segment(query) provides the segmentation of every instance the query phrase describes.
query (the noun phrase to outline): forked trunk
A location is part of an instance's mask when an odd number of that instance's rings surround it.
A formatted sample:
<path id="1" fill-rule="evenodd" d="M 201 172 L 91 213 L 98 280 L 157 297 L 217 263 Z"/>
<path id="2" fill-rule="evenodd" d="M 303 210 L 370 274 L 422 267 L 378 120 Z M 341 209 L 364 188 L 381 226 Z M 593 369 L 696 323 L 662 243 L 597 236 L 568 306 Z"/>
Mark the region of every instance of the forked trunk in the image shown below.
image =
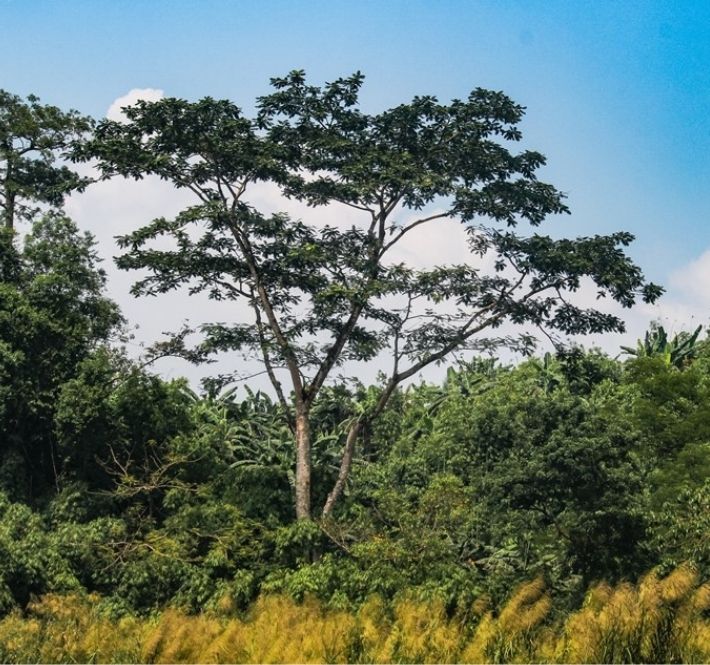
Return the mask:
<path id="1" fill-rule="evenodd" d="M 327 498 L 323 511 L 323 516 L 328 517 L 332 514 L 333 508 L 343 492 L 351 469 L 355 449 L 355 445 L 362 426 L 360 421 L 355 421 L 349 429 L 341 462 L 337 479 L 333 488 Z"/>
<path id="2" fill-rule="evenodd" d="M 308 415 L 304 410 L 298 409 L 296 416 L 296 465 L 295 488 L 295 503 L 297 519 L 311 519 L 311 435 Z"/>

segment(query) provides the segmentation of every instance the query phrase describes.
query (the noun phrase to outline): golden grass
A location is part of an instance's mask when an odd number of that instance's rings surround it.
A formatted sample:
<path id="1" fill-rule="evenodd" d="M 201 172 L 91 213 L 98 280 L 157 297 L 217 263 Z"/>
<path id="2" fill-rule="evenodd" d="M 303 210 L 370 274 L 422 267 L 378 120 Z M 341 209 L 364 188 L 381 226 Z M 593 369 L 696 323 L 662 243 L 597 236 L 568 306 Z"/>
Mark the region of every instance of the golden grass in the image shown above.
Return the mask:
<path id="1" fill-rule="evenodd" d="M 637 586 L 622 584 L 613 589 L 603 584 L 591 590 L 583 607 L 566 620 L 562 633 L 554 638 L 553 650 L 559 661 L 575 662 L 707 662 L 710 658 L 710 621 L 704 616 L 710 605 L 710 583 L 698 585 L 697 573 L 689 566 L 681 566 L 662 580 L 654 571 L 645 576 Z"/>
<path id="2" fill-rule="evenodd" d="M 192 616 L 171 608 L 152 618 L 126 617 L 116 621 L 100 611 L 97 596 L 48 595 L 30 605 L 25 616 L 15 612 L 0 620 L 0 662 L 27 662 L 274 663 L 403 662 L 710 662 L 710 583 L 700 584 L 694 569 L 684 565 L 664 578 L 652 571 L 637 584 L 597 585 L 589 591 L 582 607 L 562 620 L 552 620 L 552 601 L 541 578 L 520 586 L 497 613 L 482 598 L 464 615 L 448 616 L 443 603 L 405 597 L 389 606 L 378 598 L 372 598 L 356 612 L 328 610 L 310 598 L 299 604 L 286 597 L 268 596 L 259 599 L 244 618 L 231 615 L 227 599 L 212 612 Z"/>

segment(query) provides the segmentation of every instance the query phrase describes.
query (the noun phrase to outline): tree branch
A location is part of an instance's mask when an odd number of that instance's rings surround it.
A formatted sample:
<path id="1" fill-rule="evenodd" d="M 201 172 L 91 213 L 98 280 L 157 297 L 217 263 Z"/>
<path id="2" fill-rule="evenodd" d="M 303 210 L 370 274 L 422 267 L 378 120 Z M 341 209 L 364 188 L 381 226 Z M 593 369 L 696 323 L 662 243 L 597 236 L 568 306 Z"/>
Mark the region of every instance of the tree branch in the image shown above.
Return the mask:
<path id="1" fill-rule="evenodd" d="M 264 333 L 263 323 L 260 310 L 255 298 L 253 296 L 251 302 L 255 314 L 256 324 L 259 342 L 266 371 L 279 400 L 286 414 L 289 425 L 292 429 L 292 420 L 288 403 L 283 392 L 281 384 L 276 376 L 268 349 L 268 345 Z"/>
<path id="2" fill-rule="evenodd" d="M 260 272 L 248 238 L 235 224 L 230 216 L 228 226 L 242 252 L 250 272 L 259 298 L 267 318 L 269 326 L 275 337 L 283 353 L 296 395 L 297 405 L 302 403 L 305 398 L 302 379 L 295 354 L 281 328 L 270 300 L 262 281 Z"/>
<path id="3" fill-rule="evenodd" d="M 428 222 L 438 219 L 449 217 L 452 215 L 449 211 L 445 213 L 441 213 L 417 220 L 402 228 L 391 241 L 385 244 L 382 249 L 378 258 L 380 258 L 394 245 L 399 242 L 404 235 L 415 228 Z"/>

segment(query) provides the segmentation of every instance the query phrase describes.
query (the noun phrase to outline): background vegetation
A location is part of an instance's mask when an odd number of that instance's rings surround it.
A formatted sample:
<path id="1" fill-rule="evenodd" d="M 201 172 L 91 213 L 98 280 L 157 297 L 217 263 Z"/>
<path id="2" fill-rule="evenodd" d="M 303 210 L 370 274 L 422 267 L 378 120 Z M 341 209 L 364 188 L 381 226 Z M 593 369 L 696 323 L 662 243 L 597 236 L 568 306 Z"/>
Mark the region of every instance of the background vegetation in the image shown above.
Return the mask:
<path id="1" fill-rule="evenodd" d="M 485 358 L 450 368 L 442 385 L 419 384 L 400 389 L 358 448 L 352 480 L 340 510 L 328 521 L 296 522 L 292 501 L 293 459 L 290 432 L 277 403 L 258 392 L 195 395 L 183 381 L 164 381 L 131 362 L 112 344 L 121 316 L 105 296 L 90 241 L 62 216 L 38 219 L 21 250 L 6 236 L 2 251 L 0 420 L 4 436 L 0 481 L 0 603 L 6 616 L 0 629 L 2 660 L 132 659 L 323 660 L 665 660 L 707 658 L 707 586 L 698 585 L 710 573 L 710 344 L 696 339 L 681 358 L 670 349 L 691 335 L 657 345 L 655 332 L 631 354 L 616 359 L 581 349 L 506 366 Z M 337 453 L 358 405 L 377 398 L 379 387 L 340 384 L 327 389 L 318 405 L 314 455 L 314 493 L 325 495 L 337 470 Z"/>
<path id="2" fill-rule="evenodd" d="M 21 238 L 8 226 L 0 237 L 0 562 L 0 661 L 444 661 L 707 661 L 709 652 L 710 498 L 710 343 L 696 331 L 671 337 L 659 326 L 617 359 L 592 349 L 574 348 L 508 365 L 486 356 L 450 367 L 443 384 L 398 385 L 377 421 L 364 421 L 344 495 L 332 515 L 297 521 L 293 499 L 295 463 L 289 418 L 281 401 L 248 389 L 194 393 L 183 380 L 165 381 L 127 357 L 121 348 L 123 318 L 104 292 L 105 279 L 90 238 L 56 209 L 32 213 L 30 230 Z M 377 403 L 384 387 L 349 381 L 324 386 L 311 410 L 313 505 L 322 506 L 336 478 L 346 435 L 367 404 Z"/>

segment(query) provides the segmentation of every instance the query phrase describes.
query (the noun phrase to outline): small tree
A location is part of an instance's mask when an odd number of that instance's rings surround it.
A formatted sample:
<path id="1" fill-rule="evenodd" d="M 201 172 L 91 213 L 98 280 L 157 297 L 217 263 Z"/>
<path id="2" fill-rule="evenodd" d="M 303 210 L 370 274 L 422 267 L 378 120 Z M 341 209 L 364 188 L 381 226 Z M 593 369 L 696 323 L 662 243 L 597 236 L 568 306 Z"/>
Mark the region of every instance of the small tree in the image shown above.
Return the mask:
<path id="1" fill-rule="evenodd" d="M 126 108 L 127 123 L 103 121 L 78 159 L 98 158 L 104 177 L 156 175 L 194 193 L 196 202 L 172 219 L 159 218 L 118 241 L 127 252 L 117 260 L 122 269 L 147 269 L 149 275 L 135 284 L 134 294 L 156 295 L 189 285 L 191 293 L 205 291 L 216 301 L 244 300 L 251 307 L 252 318 L 236 325 L 206 324 L 201 353 L 234 350 L 259 356 L 293 429 L 296 452 L 295 506 L 298 519 L 311 517 L 311 411 L 332 370 L 346 361 L 366 362 L 387 352 L 392 365 L 376 402 L 351 422 L 344 444 L 339 473 L 322 511 L 329 516 L 345 487 L 359 433 L 382 412 L 397 385 L 456 351 L 510 345 L 527 349 L 535 342 L 531 336 L 483 335 L 507 321 L 575 334 L 624 330 L 624 323 L 615 316 L 573 304 L 568 297 L 588 277 L 600 293 L 630 308 L 638 296 L 651 303 L 662 293 L 660 287 L 645 282 L 641 272 L 622 251 L 634 238 L 628 233 L 558 240 L 542 235 L 521 236 L 512 231 L 521 222 L 536 227 L 549 215 L 568 212 L 560 192 L 535 177 L 545 158 L 537 151 L 510 152 L 510 145 L 522 137 L 517 125 L 525 110 L 501 93 L 476 88 L 468 97 L 445 106 L 429 95 L 372 116 L 358 109 L 358 94 L 364 77 L 358 73 L 318 88 L 306 84 L 303 71 L 272 80 L 275 92 L 259 99 L 257 116 L 249 119 L 230 101 L 167 99 Z M 492 257 L 494 268 L 488 275 L 473 263 L 418 269 L 390 259 L 394 247 L 422 226 L 455 219 L 465 226 L 472 257 Z M 315 207 L 332 206 L 332 224 L 318 226 L 280 214 L 267 214 L 247 202 L 251 185 L 261 181 L 276 184 L 283 195 Z M 338 225 L 337 204 L 360 212 L 363 225 Z M 172 248 L 150 244 L 160 237 L 172 239 Z M 293 397 L 283 388 L 283 370 Z"/>
<path id="2" fill-rule="evenodd" d="M 62 205 L 65 196 L 75 190 L 82 190 L 90 181 L 80 176 L 66 165 L 56 165 L 57 160 L 65 157 L 73 142 L 90 129 L 91 121 L 75 111 L 64 112 L 54 106 L 42 105 L 37 97 L 31 95 L 26 100 L 0 89 L 0 215 L 6 228 L 13 229 L 17 219 L 30 219 L 36 215 L 41 204 L 57 208 Z"/>

